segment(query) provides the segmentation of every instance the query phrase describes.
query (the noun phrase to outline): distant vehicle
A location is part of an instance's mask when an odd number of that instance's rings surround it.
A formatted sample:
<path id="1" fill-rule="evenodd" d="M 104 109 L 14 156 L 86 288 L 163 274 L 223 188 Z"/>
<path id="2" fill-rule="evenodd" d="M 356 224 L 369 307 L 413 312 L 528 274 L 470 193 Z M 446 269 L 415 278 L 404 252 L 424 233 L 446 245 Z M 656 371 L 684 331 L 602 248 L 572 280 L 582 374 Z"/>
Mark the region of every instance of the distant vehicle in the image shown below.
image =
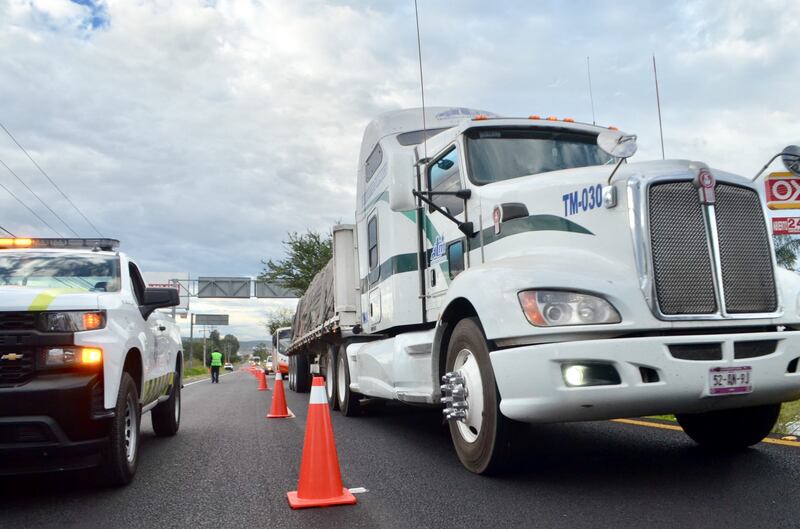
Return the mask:
<path id="1" fill-rule="evenodd" d="M 158 436 L 176 435 L 180 425 L 182 362 L 180 330 L 172 318 L 155 309 L 179 305 L 178 291 L 172 288 L 147 288 L 137 265 L 126 254 L 116 251 L 120 241 L 109 239 L 56 239 L 0 238 L 0 425 L 0 475 L 101 466 L 103 475 L 111 484 L 127 484 L 133 479 L 138 461 L 141 413 L 151 411 L 153 429 Z"/>
<path id="2" fill-rule="evenodd" d="M 231 363 L 225 363 L 223 367 L 224 367 L 224 370 L 233 371 L 233 364 Z"/>
<path id="3" fill-rule="evenodd" d="M 292 343 L 292 327 L 276 328 L 274 341 L 275 351 L 275 355 L 278 361 L 278 366 L 282 375 L 288 375 L 290 370 L 289 367 L 289 358 L 286 354 L 286 351 Z"/>
<path id="4" fill-rule="evenodd" d="M 273 365 L 271 358 L 272 357 L 268 357 L 268 358 L 265 362 L 265 366 L 264 366 L 267 373 L 270 374 L 274 372 Z"/>
<path id="5" fill-rule="evenodd" d="M 255 355 L 250 357 L 252 358 L 250 359 L 251 365 L 260 365 L 261 363 L 261 357 Z"/>

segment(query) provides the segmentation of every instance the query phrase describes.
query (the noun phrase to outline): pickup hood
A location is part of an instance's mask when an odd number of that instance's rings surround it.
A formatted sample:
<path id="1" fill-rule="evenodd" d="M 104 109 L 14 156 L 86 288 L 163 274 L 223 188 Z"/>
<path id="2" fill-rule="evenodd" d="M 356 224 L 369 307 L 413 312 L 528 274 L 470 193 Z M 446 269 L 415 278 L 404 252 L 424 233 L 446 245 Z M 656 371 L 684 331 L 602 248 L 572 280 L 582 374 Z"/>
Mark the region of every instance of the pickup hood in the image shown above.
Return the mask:
<path id="1" fill-rule="evenodd" d="M 99 307 L 98 294 L 78 289 L 71 289 L 33 288 L 14 286 L 0 286 L 0 311 L 35 311 L 58 310 L 97 310 Z"/>

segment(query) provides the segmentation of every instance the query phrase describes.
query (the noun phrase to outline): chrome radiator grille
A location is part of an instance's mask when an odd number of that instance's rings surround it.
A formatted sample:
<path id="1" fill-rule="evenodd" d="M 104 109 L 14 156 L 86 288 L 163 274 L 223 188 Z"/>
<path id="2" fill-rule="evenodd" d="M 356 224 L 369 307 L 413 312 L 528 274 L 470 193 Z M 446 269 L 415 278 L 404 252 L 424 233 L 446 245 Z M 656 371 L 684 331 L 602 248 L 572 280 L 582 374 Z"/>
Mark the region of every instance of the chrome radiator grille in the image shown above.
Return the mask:
<path id="1" fill-rule="evenodd" d="M 777 298 L 772 265 L 771 250 L 759 198 L 752 190 L 731 185 L 719 184 L 717 190 L 716 220 L 719 237 L 719 247 L 725 298 L 726 312 L 733 313 L 774 312 L 777 308 Z"/>
<path id="2" fill-rule="evenodd" d="M 700 200 L 698 190 L 690 180 L 652 184 L 648 192 L 648 219 L 655 295 L 659 310 L 664 316 L 695 315 L 712 315 L 721 313 L 717 299 L 724 300 L 724 312 L 730 314 L 769 313 L 778 310 L 769 237 L 758 195 L 751 189 L 723 183 L 716 185 L 715 217 L 706 216 Z M 718 251 L 721 270 L 717 270 L 714 255 Z M 712 236 L 714 220 L 716 224 L 717 242 Z M 715 282 L 715 270 L 722 284 Z"/>
<path id="3" fill-rule="evenodd" d="M 686 314 L 711 314 L 717 312 L 712 267 L 704 218 L 697 191 L 690 181 L 654 185 L 650 188 L 649 205 L 650 233 L 655 284 L 658 303 L 662 313 L 669 315 Z"/>

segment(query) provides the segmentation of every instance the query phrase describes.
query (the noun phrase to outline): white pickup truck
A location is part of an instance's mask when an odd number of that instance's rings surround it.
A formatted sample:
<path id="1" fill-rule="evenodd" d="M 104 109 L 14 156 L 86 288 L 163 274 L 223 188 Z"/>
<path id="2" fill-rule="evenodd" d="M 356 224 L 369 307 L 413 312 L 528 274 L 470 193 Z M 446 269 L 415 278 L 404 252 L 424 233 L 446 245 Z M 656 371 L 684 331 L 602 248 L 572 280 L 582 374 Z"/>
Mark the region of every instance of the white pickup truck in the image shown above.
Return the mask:
<path id="1" fill-rule="evenodd" d="M 137 467 L 141 413 L 152 411 L 153 428 L 158 436 L 173 436 L 179 429 L 182 356 L 180 332 L 172 318 L 155 310 L 179 304 L 177 290 L 166 288 L 146 288 L 137 264 L 117 249 L 119 242 L 111 239 L 0 239 L 0 475 L 91 467 L 99 465 L 102 478 L 113 485 L 131 482 Z"/>

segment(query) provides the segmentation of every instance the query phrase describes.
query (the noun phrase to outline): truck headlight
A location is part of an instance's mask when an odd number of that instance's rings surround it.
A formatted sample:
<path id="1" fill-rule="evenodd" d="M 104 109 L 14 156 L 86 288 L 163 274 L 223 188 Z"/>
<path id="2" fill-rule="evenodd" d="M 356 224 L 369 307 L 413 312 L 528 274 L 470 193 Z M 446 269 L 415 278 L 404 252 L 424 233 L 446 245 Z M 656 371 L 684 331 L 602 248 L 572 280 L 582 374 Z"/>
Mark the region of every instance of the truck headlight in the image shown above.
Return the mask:
<path id="1" fill-rule="evenodd" d="M 597 296 L 575 292 L 548 290 L 532 290 L 520 292 L 518 296 L 525 316 L 531 324 L 542 327 L 620 323 L 621 318 L 615 308 L 607 301 Z"/>
<path id="2" fill-rule="evenodd" d="M 100 329 L 105 327 L 106 323 L 106 317 L 104 311 L 66 311 L 62 312 L 44 312 L 40 315 L 39 324 L 39 330 L 46 332 L 75 332 Z"/>

